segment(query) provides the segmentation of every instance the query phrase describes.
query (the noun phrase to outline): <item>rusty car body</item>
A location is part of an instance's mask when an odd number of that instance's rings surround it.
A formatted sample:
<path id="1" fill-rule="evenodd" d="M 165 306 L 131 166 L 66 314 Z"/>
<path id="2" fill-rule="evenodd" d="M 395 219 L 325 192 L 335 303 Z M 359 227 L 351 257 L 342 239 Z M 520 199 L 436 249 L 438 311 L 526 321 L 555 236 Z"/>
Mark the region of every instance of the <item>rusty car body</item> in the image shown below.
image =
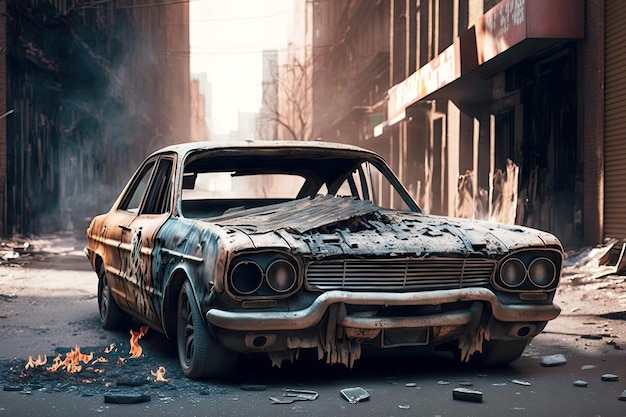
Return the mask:
<path id="1" fill-rule="evenodd" d="M 109 211 L 94 218 L 87 231 L 86 253 L 98 277 L 98 299 L 102 326 L 107 330 L 127 325 L 129 315 L 177 340 L 180 365 L 188 378 L 202 378 L 227 374 L 232 368 L 238 354 L 265 353 L 277 367 L 285 360 L 295 360 L 300 349 L 313 349 L 322 361 L 352 366 L 365 350 L 402 347 L 450 350 L 459 360 L 498 365 L 518 359 L 527 343 L 561 312 L 553 301 L 563 262 L 563 246 L 553 234 L 516 225 L 435 216 L 424 213 L 378 154 L 358 147 L 321 142 L 248 141 L 223 143 L 188 143 L 167 147 L 149 156 L 138 169 Z"/>

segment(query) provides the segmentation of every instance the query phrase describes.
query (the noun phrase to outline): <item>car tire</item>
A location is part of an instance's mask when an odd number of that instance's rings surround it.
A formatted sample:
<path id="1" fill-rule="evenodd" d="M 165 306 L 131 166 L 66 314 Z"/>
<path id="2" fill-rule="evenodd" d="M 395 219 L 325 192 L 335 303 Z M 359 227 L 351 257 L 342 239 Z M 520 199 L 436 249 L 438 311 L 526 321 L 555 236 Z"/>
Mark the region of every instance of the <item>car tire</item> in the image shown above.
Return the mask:
<path id="1" fill-rule="evenodd" d="M 476 351 L 470 358 L 468 364 L 476 366 L 496 366 L 508 364 L 519 358 L 522 354 L 529 340 L 492 340 L 484 342 L 482 353 Z"/>
<path id="2" fill-rule="evenodd" d="M 226 349 L 210 334 L 209 330 L 202 319 L 201 313 L 196 302 L 191 283 L 187 280 L 182 287 L 178 298 L 177 319 L 177 344 L 179 360 L 181 368 L 186 377 L 193 379 L 201 379 L 226 375 L 234 368 L 236 357 L 235 353 Z"/>
<path id="3" fill-rule="evenodd" d="M 128 323 L 129 316 L 121 310 L 113 298 L 109 284 L 107 279 L 104 265 L 102 263 L 98 268 L 98 302 L 101 325 L 106 330 L 117 330 L 121 329 L 124 323 Z"/>

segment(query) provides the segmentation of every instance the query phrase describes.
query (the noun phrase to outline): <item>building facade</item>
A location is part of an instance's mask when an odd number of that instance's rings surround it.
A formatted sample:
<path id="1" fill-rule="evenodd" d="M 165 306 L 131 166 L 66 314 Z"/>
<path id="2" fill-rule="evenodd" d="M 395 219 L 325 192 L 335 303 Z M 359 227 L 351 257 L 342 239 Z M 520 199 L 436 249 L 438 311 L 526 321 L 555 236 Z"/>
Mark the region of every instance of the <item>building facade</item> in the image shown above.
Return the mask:
<path id="1" fill-rule="evenodd" d="M 621 157 L 626 149 L 626 124 L 623 117 L 626 66 L 625 35 L 626 4 L 617 0 L 389 0 L 376 2 L 352 0 L 313 3 L 313 126 L 315 137 L 360 145 L 381 152 L 425 211 L 437 214 L 489 219 L 532 226 L 555 233 L 567 244 L 595 244 L 608 237 L 626 238 L 626 195 Z"/>
<path id="2" fill-rule="evenodd" d="M 9 112 L 0 123 L 0 235 L 43 233 L 73 227 L 84 228 L 84 218 L 107 209 L 140 160 L 160 146 L 189 139 L 190 129 L 189 11 L 187 3 L 150 0 L 120 0 L 109 2 L 89 2 L 78 0 L 0 0 L 0 49 L 0 77 L 3 87 L 0 94 L 1 113 Z"/>

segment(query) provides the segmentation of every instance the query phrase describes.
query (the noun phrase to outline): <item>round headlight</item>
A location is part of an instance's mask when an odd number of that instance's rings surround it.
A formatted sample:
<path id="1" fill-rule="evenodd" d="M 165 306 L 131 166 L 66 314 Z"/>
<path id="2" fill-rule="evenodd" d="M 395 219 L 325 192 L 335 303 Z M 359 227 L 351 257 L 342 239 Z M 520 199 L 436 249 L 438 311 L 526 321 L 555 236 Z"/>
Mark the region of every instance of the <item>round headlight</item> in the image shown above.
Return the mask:
<path id="1" fill-rule="evenodd" d="M 249 261 L 242 261 L 233 267 L 230 278 L 230 282 L 231 286 L 235 292 L 245 295 L 250 294 L 258 290 L 261 286 L 263 282 L 263 274 L 261 268 L 257 263 Z"/>
<path id="2" fill-rule="evenodd" d="M 279 293 L 284 293 L 290 291 L 296 284 L 297 279 L 295 267 L 288 261 L 280 259 L 271 263 L 267 270 L 267 281 L 270 288 Z"/>
<path id="3" fill-rule="evenodd" d="M 517 287 L 522 284 L 525 279 L 526 273 L 526 269 L 522 261 L 516 258 L 510 258 L 503 263 L 500 268 L 500 276 L 503 283 L 505 285 L 512 288 Z"/>
<path id="4" fill-rule="evenodd" d="M 551 285 L 554 281 L 556 277 L 556 268 L 554 264 L 550 259 L 544 258 L 538 258 L 532 262 L 529 268 L 529 277 L 532 283 L 536 286 L 541 288 L 545 288 Z"/>

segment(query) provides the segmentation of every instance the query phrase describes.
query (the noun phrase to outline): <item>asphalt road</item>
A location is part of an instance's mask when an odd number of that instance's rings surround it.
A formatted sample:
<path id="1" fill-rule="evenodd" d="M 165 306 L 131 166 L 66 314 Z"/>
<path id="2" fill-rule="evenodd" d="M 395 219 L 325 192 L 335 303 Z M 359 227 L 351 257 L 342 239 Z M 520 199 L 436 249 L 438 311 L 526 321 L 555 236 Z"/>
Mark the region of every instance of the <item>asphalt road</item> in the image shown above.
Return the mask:
<path id="1" fill-rule="evenodd" d="M 608 277 L 582 285 L 562 284 L 556 299 L 564 310 L 527 349 L 522 357 L 509 366 L 492 369 L 474 369 L 459 367 L 450 357 L 443 355 L 419 355 L 403 352 L 364 357 L 351 371 L 339 366 L 328 367 L 307 355 L 280 369 L 272 368 L 266 358 L 254 357 L 240 360 L 236 372 L 228 379 L 198 382 L 185 379 L 178 369 L 175 349 L 162 335 L 150 331 L 140 341 L 144 353 L 137 359 L 128 358 L 129 332 L 106 332 L 99 327 L 96 294 L 96 279 L 81 251 L 82 243 L 69 236 L 60 236 L 38 242 L 39 249 L 30 253 L 25 264 L 15 260 L 0 266 L 0 386 L 0 416 L 129 416 L 282 416 L 305 415 L 332 416 L 527 416 L 626 417 L 626 402 L 618 399 L 626 388 L 626 305 L 623 298 L 626 288 L 623 277 Z M 104 349 L 113 345 L 117 348 L 101 376 L 85 370 L 73 375 L 58 373 L 52 379 L 44 372 L 34 373 L 23 370 L 30 356 L 46 355 L 50 358 L 79 346 L 82 353 L 95 352 L 96 356 L 106 356 Z M 284 399 L 285 389 L 315 391 L 319 397 L 286 404 L 274 404 L 270 397 Z M 151 401 L 137 404 L 112 404 L 104 401 L 107 396 L 125 398 L 127 394 L 147 394 Z M 459 387 L 482 392 L 482 403 L 453 399 L 453 390 Z M 370 397 L 353 405 L 342 397 L 341 390 L 356 387 L 365 389 Z M 540 366 L 541 357 L 562 353 L 568 362 L 560 366 Z M 153 373 L 162 365 L 170 382 L 156 382 Z M 618 381 L 602 381 L 602 375 L 617 375 Z M 587 387 L 574 387 L 576 380 L 587 381 Z M 139 329 L 140 323 L 129 323 L 129 329 Z M 130 379 L 140 383 L 121 383 Z"/>

